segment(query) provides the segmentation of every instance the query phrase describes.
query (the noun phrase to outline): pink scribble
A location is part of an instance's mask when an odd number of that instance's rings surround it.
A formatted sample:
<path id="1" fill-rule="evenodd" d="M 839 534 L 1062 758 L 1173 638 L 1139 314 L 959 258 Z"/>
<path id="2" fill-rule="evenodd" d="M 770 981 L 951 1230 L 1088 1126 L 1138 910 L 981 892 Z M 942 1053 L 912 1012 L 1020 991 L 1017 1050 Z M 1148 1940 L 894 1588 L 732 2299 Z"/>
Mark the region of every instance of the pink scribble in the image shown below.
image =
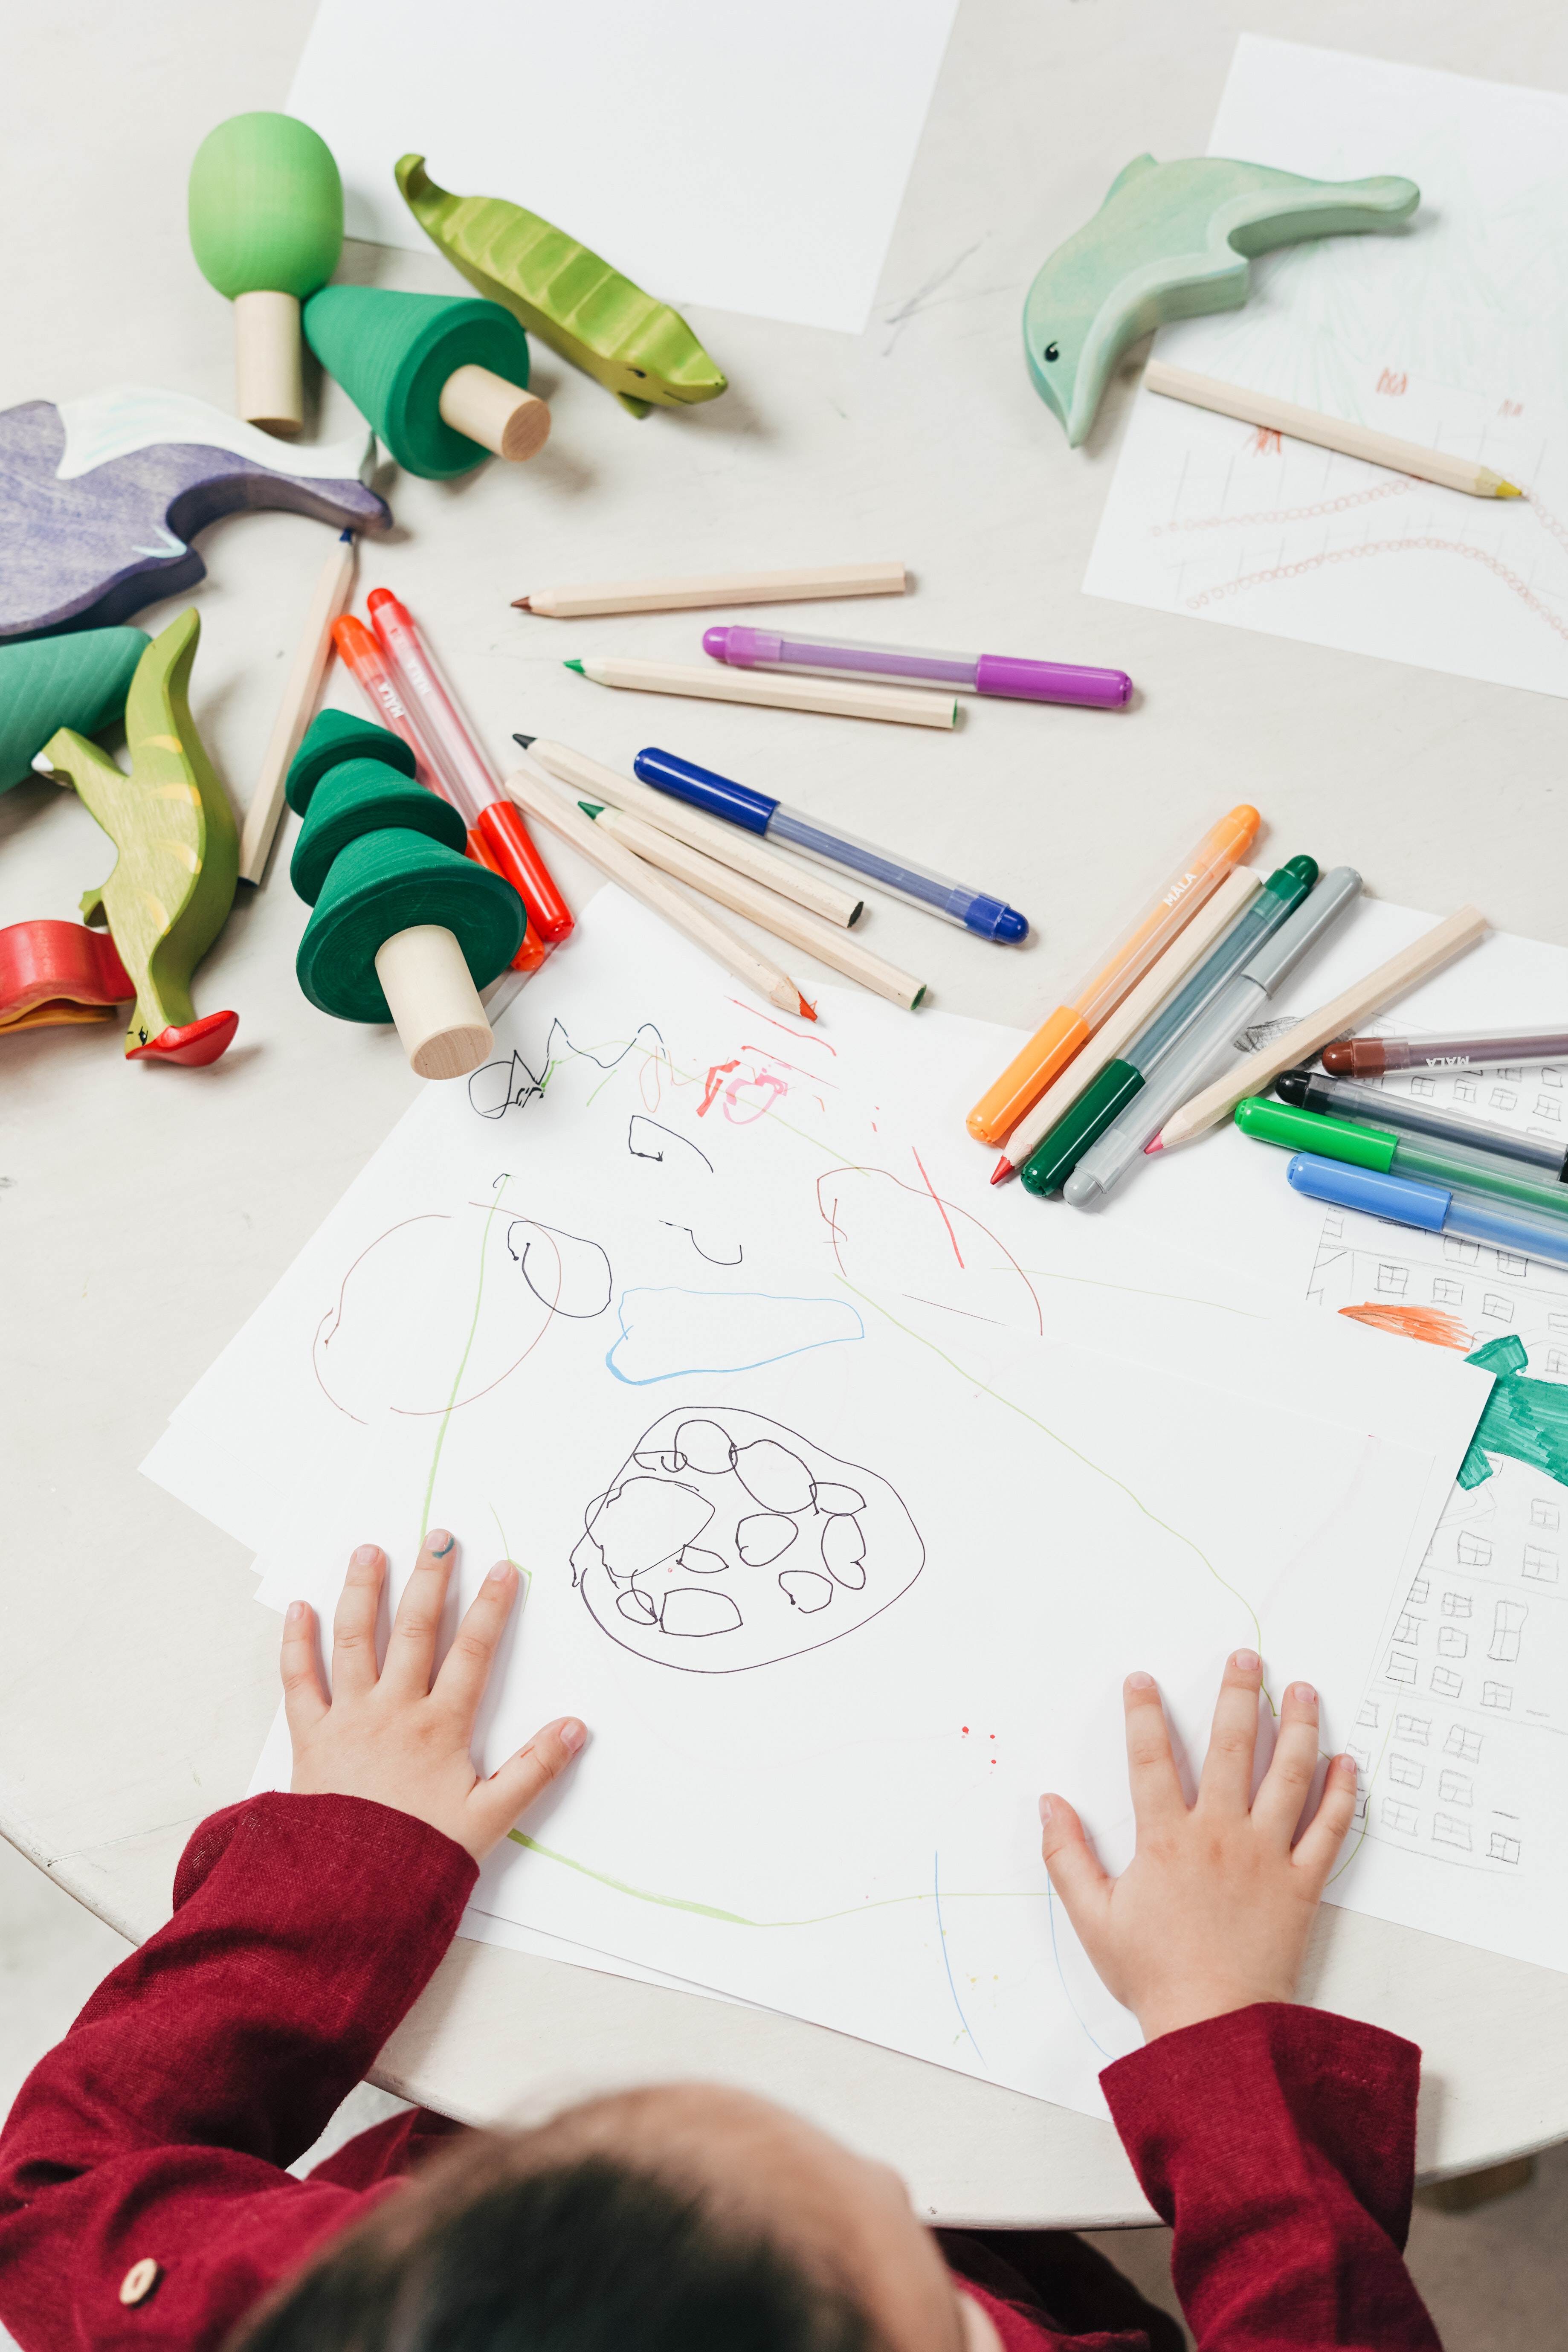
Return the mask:
<path id="1" fill-rule="evenodd" d="M 1329 565 L 1385 554 L 1419 551 L 1449 553 L 1480 564 L 1501 581 L 1561 636 L 1568 641 L 1568 624 L 1542 601 L 1519 574 L 1486 551 L 1462 543 L 1423 536 L 1384 542 L 1375 542 L 1331 551 L 1246 575 L 1205 591 L 1186 600 L 1188 609 L 1195 611 L 1245 590 L 1306 575 Z"/>
<path id="2" fill-rule="evenodd" d="M 1395 396 L 1404 395 L 1407 390 L 1407 373 L 1404 372 L 1394 372 L 1385 367 L 1382 372 L 1375 388 L 1378 394 Z"/>
<path id="3" fill-rule="evenodd" d="M 1259 527 L 1318 519 L 1349 511 L 1376 501 L 1409 494 L 1417 486 L 1413 480 L 1403 479 L 1308 506 L 1255 511 L 1240 515 L 1214 515 L 1151 527 L 1151 536 L 1158 537 L 1168 532 L 1215 529 Z"/>

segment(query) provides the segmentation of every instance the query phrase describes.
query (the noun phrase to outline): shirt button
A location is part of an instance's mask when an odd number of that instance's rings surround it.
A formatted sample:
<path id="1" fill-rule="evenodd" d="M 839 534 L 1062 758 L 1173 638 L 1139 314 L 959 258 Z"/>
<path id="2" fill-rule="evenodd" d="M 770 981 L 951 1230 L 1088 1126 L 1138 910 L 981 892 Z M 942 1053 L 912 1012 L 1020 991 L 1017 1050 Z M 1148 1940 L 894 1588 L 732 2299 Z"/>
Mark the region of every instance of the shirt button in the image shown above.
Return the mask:
<path id="1" fill-rule="evenodd" d="M 119 2288 L 119 2301 L 122 2305 L 134 2306 L 143 2302 L 152 2292 L 162 2273 L 158 2263 L 153 2258 L 142 2258 L 128 2271 Z"/>

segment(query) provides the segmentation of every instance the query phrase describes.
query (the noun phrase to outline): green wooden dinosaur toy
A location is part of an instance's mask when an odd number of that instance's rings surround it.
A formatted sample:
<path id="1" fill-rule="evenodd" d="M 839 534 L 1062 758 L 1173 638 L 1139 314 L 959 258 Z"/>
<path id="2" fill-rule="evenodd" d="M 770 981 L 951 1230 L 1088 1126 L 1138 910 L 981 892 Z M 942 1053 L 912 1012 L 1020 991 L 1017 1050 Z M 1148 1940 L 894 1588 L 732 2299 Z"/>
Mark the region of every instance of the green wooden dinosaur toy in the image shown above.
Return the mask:
<path id="1" fill-rule="evenodd" d="M 190 975 L 222 928 L 237 887 L 237 832 L 231 805 L 195 731 L 188 704 L 188 683 L 201 626 L 194 608 L 182 614 L 146 647 L 132 681 L 125 713 L 130 776 L 82 734 L 61 728 L 48 740 L 37 761 L 74 789 L 120 853 L 107 881 L 83 894 L 80 909 L 87 924 L 107 927 L 137 995 L 124 1049 L 128 1056 L 198 1066 L 219 1058 L 235 1034 L 238 1015 L 229 1011 L 197 1018 L 190 992 Z"/>
<path id="2" fill-rule="evenodd" d="M 647 295 L 594 252 L 530 211 L 500 198 L 460 197 L 443 190 L 428 177 L 422 156 L 409 153 L 395 166 L 398 187 L 415 217 L 435 244 L 479 292 L 510 310 L 526 329 L 609 389 L 630 414 L 640 418 L 654 405 L 691 405 L 713 399 L 727 390 L 727 380 L 678 311 Z"/>
<path id="3" fill-rule="evenodd" d="M 1112 370 L 1127 345 L 1166 321 L 1244 305 L 1250 286 L 1247 257 L 1310 237 L 1398 228 L 1419 205 L 1419 189 L 1410 180 L 1388 175 L 1340 183 L 1319 181 L 1247 163 L 1204 157 L 1161 163 L 1146 153 L 1135 158 L 1115 179 L 1098 214 L 1049 257 L 1031 285 L 1024 310 L 1025 352 L 1035 389 L 1058 415 L 1073 447 L 1086 438 Z"/>

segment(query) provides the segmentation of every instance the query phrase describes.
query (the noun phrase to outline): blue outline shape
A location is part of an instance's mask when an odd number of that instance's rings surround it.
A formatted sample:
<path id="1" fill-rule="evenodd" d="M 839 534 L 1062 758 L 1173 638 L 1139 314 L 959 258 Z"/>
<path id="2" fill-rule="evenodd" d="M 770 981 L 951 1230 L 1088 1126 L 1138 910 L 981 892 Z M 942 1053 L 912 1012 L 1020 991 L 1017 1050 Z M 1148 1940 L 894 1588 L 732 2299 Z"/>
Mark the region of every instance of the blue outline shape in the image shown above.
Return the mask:
<path id="1" fill-rule="evenodd" d="M 945 1928 L 942 1917 L 939 1875 L 940 1852 L 933 1850 L 933 1895 L 942 1958 L 952 1997 L 965 2035 L 969 2039 L 983 2066 L 986 2063 L 965 2016 L 958 1994 L 946 1948 Z"/>
<path id="2" fill-rule="evenodd" d="M 639 1286 L 623 1292 L 615 1306 L 620 1334 L 605 1357 L 605 1368 L 623 1384 L 638 1387 L 659 1384 L 667 1381 L 700 1375 L 711 1376 L 748 1372 L 822 1348 L 864 1340 L 867 1327 L 858 1310 L 842 1298 L 781 1294 L 698 1291 L 679 1286 Z M 857 1324 L 857 1333 L 810 1341 L 745 1363 L 682 1365 L 641 1380 L 633 1379 L 616 1365 L 615 1357 L 621 1345 L 634 1336 L 626 1324 L 626 1303 L 636 1297 L 651 1295 L 727 1300 L 768 1299 L 777 1303 L 830 1307 L 837 1317 L 847 1313 Z"/>

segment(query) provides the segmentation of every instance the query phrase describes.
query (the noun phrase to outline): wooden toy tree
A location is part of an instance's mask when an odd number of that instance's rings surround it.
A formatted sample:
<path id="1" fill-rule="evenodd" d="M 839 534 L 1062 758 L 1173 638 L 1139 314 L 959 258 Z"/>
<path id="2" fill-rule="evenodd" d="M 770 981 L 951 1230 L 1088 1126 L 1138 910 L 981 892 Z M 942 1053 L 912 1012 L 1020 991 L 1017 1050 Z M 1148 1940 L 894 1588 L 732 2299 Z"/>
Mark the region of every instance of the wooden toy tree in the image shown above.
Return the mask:
<path id="1" fill-rule="evenodd" d="M 399 465 L 422 478 L 447 479 L 469 471 L 489 452 L 517 463 L 532 457 L 549 436 L 548 405 L 526 390 L 531 365 L 527 335 L 519 321 L 499 304 L 473 298 L 432 296 L 369 288 L 329 286 L 312 297 L 304 312 L 304 331 L 316 356 L 349 394 Z"/>
<path id="2" fill-rule="evenodd" d="M 477 992 L 500 974 L 521 946 L 527 920 L 521 899 L 510 883 L 464 855 L 465 825 L 456 808 L 413 780 L 413 752 L 389 731 L 329 709 L 315 719 L 290 769 L 287 791 L 290 805 L 305 818 L 289 868 L 294 888 L 314 909 L 300 942 L 295 968 L 304 994 L 321 1010 L 353 1022 L 395 1024 L 412 1067 L 422 1077 L 448 1078 L 467 1075 L 487 1058 L 494 1040 Z"/>
<path id="3" fill-rule="evenodd" d="M 231 117 L 207 135 L 193 161 L 188 196 L 189 232 L 195 258 L 210 283 L 235 303 L 237 413 L 242 417 L 284 438 L 299 434 L 303 417 L 300 326 L 300 302 L 325 285 L 338 261 L 343 238 L 343 197 L 337 165 L 327 144 L 306 123 L 273 111 Z"/>

